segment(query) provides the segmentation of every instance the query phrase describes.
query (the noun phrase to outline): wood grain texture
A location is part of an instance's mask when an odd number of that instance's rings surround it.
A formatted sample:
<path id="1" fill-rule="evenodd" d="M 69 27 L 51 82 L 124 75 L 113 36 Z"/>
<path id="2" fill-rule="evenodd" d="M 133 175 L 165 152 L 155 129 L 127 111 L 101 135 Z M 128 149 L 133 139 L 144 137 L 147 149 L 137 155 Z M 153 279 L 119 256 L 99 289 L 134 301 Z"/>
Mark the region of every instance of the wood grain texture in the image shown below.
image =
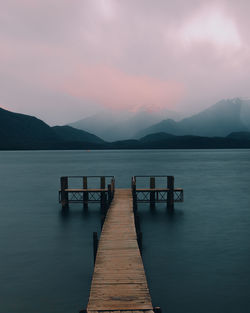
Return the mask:
<path id="1" fill-rule="evenodd" d="M 90 313 L 95 313 L 103 311 L 108 312 L 114 311 L 119 312 L 121 309 L 123 313 L 137 312 L 153 313 L 152 309 L 152 304 L 140 252 L 138 247 L 134 220 L 132 194 L 130 189 L 117 189 L 103 226 L 98 248 L 87 310 Z"/>
<path id="2" fill-rule="evenodd" d="M 93 189 L 89 188 L 88 189 L 80 188 L 68 188 L 64 189 L 65 191 L 70 192 L 85 192 L 83 191 L 88 192 L 95 192 L 108 191 L 108 189 L 95 189 L 97 188 Z"/>
<path id="3" fill-rule="evenodd" d="M 166 192 L 170 190 L 169 188 L 137 188 L 136 191 L 141 192 L 160 192 L 158 191 L 162 192 L 166 191 Z M 175 188 L 172 190 L 177 191 L 183 191 L 183 188 Z"/>

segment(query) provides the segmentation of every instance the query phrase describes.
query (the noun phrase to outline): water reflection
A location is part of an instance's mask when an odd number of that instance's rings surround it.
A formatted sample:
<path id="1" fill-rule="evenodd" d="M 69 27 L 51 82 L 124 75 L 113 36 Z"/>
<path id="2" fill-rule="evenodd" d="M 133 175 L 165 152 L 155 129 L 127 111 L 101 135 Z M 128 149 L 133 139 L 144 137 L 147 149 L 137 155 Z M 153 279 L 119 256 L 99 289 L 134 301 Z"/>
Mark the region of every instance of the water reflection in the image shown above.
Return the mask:
<path id="1" fill-rule="evenodd" d="M 139 205 L 138 206 L 138 213 L 141 219 L 145 221 L 156 222 L 154 223 L 160 222 L 173 223 L 177 223 L 181 221 L 181 220 L 184 216 L 183 203 L 182 205 L 182 209 L 177 208 L 173 210 L 168 210 L 165 205 L 161 204 L 156 205 L 153 209 L 149 205 L 145 204 L 141 204 Z"/>
<path id="2" fill-rule="evenodd" d="M 78 218 L 86 220 L 90 218 L 91 215 L 96 217 L 97 216 L 101 216 L 101 214 L 99 206 L 95 204 L 96 205 L 89 206 L 89 208 L 83 208 L 80 206 L 73 205 L 68 208 L 70 209 L 64 210 L 60 209 L 59 212 L 59 217 L 63 220 L 69 220 L 73 218 Z"/>
<path id="3" fill-rule="evenodd" d="M 233 313 L 237 312 L 244 313 L 250 312 L 250 302 L 248 294 L 250 289 L 249 268 L 250 252 L 249 245 L 250 231 L 249 188 L 250 150 L 197 150 L 153 151 L 94 151 L 88 154 L 78 151 L 6 152 L 1 154 L 0 170 L 1 174 L 0 246 L 1 258 L 1 312 L 72 313 L 87 305 L 93 265 L 92 235 L 94 231 L 100 232 L 100 214 L 98 206 L 89 208 L 85 215 L 81 205 L 71 205 L 67 215 L 62 214 L 57 201 L 58 179 L 61 175 L 79 175 L 80 171 L 86 175 L 114 174 L 117 178 L 117 186 L 124 188 L 130 186 L 130 176 L 137 174 L 145 174 L 145 169 L 153 168 L 155 172 L 167 174 L 172 173 L 176 178 L 176 183 L 185 189 L 185 203 L 177 204 L 173 214 L 168 214 L 165 206 L 157 205 L 155 212 L 151 212 L 149 206 L 139 206 L 138 214 L 140 215 L 143 235 L 143 259 L 154 305 L 160 305 L 163 312 L 181 313 L 185 311 L 196 313 L 218 313 L 222 312 Z M 42 197 L 37 197 L 37 190 L 42 190 Z M 67 288 L 62 288 L 66 282 Z"/>

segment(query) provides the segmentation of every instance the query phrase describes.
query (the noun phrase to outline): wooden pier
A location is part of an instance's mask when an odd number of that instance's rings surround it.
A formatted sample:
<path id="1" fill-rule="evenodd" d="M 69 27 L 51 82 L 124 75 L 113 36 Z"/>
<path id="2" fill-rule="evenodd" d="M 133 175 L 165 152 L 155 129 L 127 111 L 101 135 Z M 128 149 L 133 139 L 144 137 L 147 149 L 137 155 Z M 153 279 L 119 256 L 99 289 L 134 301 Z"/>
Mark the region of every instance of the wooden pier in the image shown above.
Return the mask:
<path id="1" fill-rule="evenodd" d="M 92 313 L 96 313 L 100 311 L 138 311 L 142 310 L 150 313 L 153 309 L 140 252 L 137 241 L 137 236 L 134 219 L 132 193 L 130 189 L 117 189 L 113 200 L 106 216 L 98 246 L 89 300 L 87 308 L 87 312 Z"/>
<path id="2" fill-rule="evenodd" d="M 83 203 L 84 209 L 88 208 L 88 203 L 100 203 L 103 210 L 106 210 L 113 198 L 115 189 L 115 180 L 114 176 L 64 176 L 60 178 L 61 188 L 59 191 L 59 201 L 62 205 L 62 209 L 67 211 L 70 203 Z M 78 185 L 77 187 L 69 187 L 69 180 L 73 181 L 73 183 L 77 181 Z M 89 189 L 89 183 L 92 182 L 95 187 Z M 96 185 L 99 181 L 99 186 L 97 189 Z M 78 186 L 80 182 L 81 186 Z"/>
<path id="3" fill-rule="evenodd" d="M 135 209 L 137 208 L 137 203 L 150 203 L 150 208 L 155 208 L 155 203 L 166 203 L 168 210 L 174 210 L 174 202 L 184 202 L 184 194 L 182 188 L 176 188 L 174 185 L 174 176 L 169 176 L 159 175 L 157 176 L 133 176 L 131 180 L 131 187 L 133 196 L 133 200 Z M 145 184 L 149 183 L 149 187 L 145 188 L 139 187 L 138 189 L 137 183 L 141 181 Z M 160 180 L 160 186 L 156 186 L 157 180 Z"/>
<path id="4" fill-rule="evenodd" d="M 60 178 L 61 188 L 59 191 L 59 201 L 61 204 L 63 210 L 68 209 L 70 203 L 82 203 L 84 208 L 88 208 L 88 203 L 100 203 L 102 208 L 107 209 L 113 199 L 115 191 L 115 180 L 114 176 L 64 176 Z M 183 202 L 184 200 L 183 189 L 174 187 L 174 176 L 157 176 L 133 176 L 131 180 L 131 188 L 133 199 L 133 204 L 136 210 L 138 203 L 150 203 L 150 207 L 154 208 L 156 203 L 166 203 L 168 209 L 173 211 L 175 202 Z M 81 187 L 75 187 L 69 186 L 69 180 L 77 180 L 81 183 Z M 137 184 L 140 180 L 149 185 L 149 187 L 138 187 Z M 95 186 L 90 189 L 88 184 L 91 180 L 95 180 Z M 157 179 L 161 179 L 161 186 L 156 186 Z M 96 187 L 96 183 L 99 183 L 99 188 Z"/>
<path id="5" fill-rule="evenodd" d="M 145 274 L 141 256 L 142 250 L 142 234 L 140 230 L 139 218 L 137 212 L 138 203 L 150 203 L 150 208 L 155 208 L 155 204 L 165 202 L 168 210 L 172 211 L 174 208 L 174 202 L 183 202 L 183 189 L 174 187 L 174 176 L 133 176 L 131 182 L 131 189 L 115 189 L 115 180 L 113 176 L 71 176 L 69 177 L 61 177 L 61 188 L 59 191 L 59 201 L 62 205 L 62 209 L 66 211 L 69 207 L 69 203 L 83 203 L 83 206 L 86 210 L 89 202 L 100 203 L 103 215 L 102 220 L 102 229 L 100 240 L 98 240 L 97 232 L 93 233 L 94 270 L 87 309 L 80 311 L 86 313 L 107 313 L 111 312 L 124 313 L 161 313 L 161 309 L 158 307 L 153 308 Z M 100 188 L 88 188 L 88 180 L 95 179 L 100 184 Z M 78 179 L 83 188 L 69 186 L 69 179 Z M 149 188 L 137 187 L 142 179 L 144 184 L 149 182 Z M 155 183 L 160 179 L 163 185 L 159 186 Z M 109 179 L 110 183 L 106 184 Z"/>

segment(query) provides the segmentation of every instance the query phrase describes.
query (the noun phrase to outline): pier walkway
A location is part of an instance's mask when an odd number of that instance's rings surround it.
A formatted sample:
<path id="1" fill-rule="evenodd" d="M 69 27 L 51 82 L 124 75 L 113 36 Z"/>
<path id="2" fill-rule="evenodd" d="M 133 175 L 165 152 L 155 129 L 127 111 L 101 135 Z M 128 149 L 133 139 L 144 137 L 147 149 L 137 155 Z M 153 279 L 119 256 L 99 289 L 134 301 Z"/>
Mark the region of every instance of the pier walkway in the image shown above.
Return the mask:
<path id="1" fill-rule="evenodd" d="M 97 232 L 93 232 L 93 244 L 94 260 L 95 264 L 88 304 L 86 309 L 79 311 L 82 313 L 126 313 L 161 313 L 160 307 L 153 308 L 144 270 L 141 256 L 142 246 L 142 233 L 140 229 L 139 216 L 137 212 L 139 203 L 150 203 L 150 210 L 155 210 L 156 203 L 166 203 L 166 207 L 169 213 L 174 212 L 174 202 L 183 202 L 184 198 L 182 188 L 175 188 L 174 181 L 174 176 L 159 175 L 153 176 L 133 176 L 131 180 L 131 189 L 115 189 L 115 176 L 63 176 L 60 178 L 61 188 L 59 191 L 59 202 L 61 203 L 63 212 L 69 210 L 69 204 L 78 203 L 83 203 L 83 210 L 88 210 L 89 203 L 100 203 L 102 218 L 101 220 L 102 228 L 101 236 L 98 244 L 98 239 Z M 145 185 L 149 182 L 149 186 L 145 188 Z"/>
<path id="2" fill-rule="evenodd" d="M 106 216 L 98 246 L 88 305 L 87 310 L 88 313 L 96 313 L 102 311 L 128 311 L 132 312 L 143 311 L 147 313 L 153 313 L 153 309 L 140 252 L 138 245 L 134 219 L 133 206 L 133 199 L 131 189 L 116 189 L 112 202 Z"/>

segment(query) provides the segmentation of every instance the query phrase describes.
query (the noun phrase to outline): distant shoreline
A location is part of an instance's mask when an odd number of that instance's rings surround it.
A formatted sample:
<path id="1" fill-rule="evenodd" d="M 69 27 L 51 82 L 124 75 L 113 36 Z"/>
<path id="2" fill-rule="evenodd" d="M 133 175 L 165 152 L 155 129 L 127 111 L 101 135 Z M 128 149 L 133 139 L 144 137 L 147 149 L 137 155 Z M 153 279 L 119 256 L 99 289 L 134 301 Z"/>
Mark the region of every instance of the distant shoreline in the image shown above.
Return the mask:
<path id="1" fill-rule="evenodd" d="M 236 149 L 250 149 L 250 138 L 235 138 L 235 134 L 225 137 L 212 137 L 188 136 L 176 136 L 164 133 L 156 133 L 137 140 L 133 139 L 129 140 L 124 140 L 112 142 L 105 142 L 97 143 L 82 141 L 57 141 L 39 142 L 3 143 L 5 142 L 0 143 L 0 151 L 39 150 L 144 150 L 151 149 L 155 150 L 166 149 Z"/>
<path id="2" fill-rule="evenodd" d="M 40 148 L 36 148 L 28 149 L 30 148 L 8 149 L 0 149 L 0 152 L 29 151 L 83 151 L 87 152 L 96 151 L 127 151 L 156 150 L 250 150 L 250 144 L 249 147 L 234 147 L 208 148 L 200 148 L 196 147 L 190 148 L 192 147 L 178 148 L 102 148 L 104 149 L 96 148 L 89 149 L 85 148 L 81 149 L 77 148 L 73 148 L 63 149 L 64 148 L 59 149 L 51 148 L 52 149 Z"/>
<path id="3" fill-rule="evenodd" d="M 183 130 L 179 132 L 173 130 L 168 132 L 164 131 L 152 132 L 149 134 L 131 139 L 122 139 L 114 141 L 106 141 L 99 137 L 91 133 L 68 126 L 57 126 L 51 127 L 42 121 L 34 117 L 28 115 L 11 112 L 0 108 L 0 151 L 41 150 L 135 150 L 158 149 L 250 149 L 250 131 L 246 130 L 238 131 L 243 127 L 232 127 L 235 131 L 219 132 L 226 135 L 213 136 L 209 136 L 207 132 L 201 131 L 197 133 L 196 128 L 189 126 L 183 134 Z M 223 121 L 214 123 L 212 128 L 223 129 Z M 119 131 L 118 125 L 114 132 Z M 202 125 L 204 122 L 200 121 Z"/>

